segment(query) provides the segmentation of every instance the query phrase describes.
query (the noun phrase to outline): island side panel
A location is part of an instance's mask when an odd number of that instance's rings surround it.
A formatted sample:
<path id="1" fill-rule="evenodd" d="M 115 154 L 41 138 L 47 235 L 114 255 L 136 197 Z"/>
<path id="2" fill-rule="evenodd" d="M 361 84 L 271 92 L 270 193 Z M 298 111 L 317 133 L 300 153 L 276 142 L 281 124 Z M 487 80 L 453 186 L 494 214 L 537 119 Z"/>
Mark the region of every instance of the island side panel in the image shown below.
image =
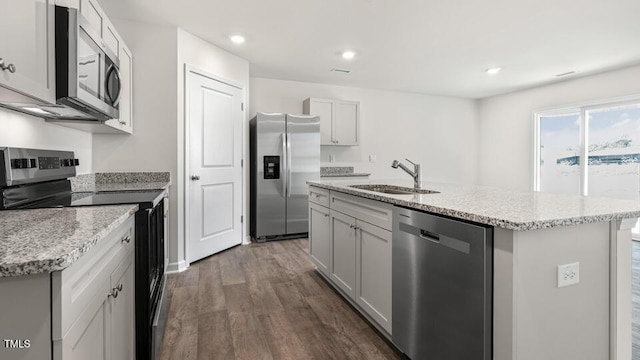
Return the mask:
<path id="1" fill-rule="evenodd" d="M 51 359 L 50 282 L 50 273 L 41 273 L 40 274 L 9 277 L 0 277 L 0 360 L 34 360 Z"/>
<path id="2" fill-rule="evenodd" d="M 598 360 L 610 358 L 610 222 L 603 222 L 528 231 L 514 231 L 513 243 L 514 265 L 514 312 L 515 330 L 513 336 L 515 340 L 513 360 L 566 359 L 589 359 Z M 557 265 L 579 262 L 579 284 L 557 288 Z"/>
<path id="3" fill-rule="evenodd" d="M 493 281 L 494 285 L 493 302 L 493 360 L 510 360 L 514 359 L 514 339 L 515 319 L 513 305 L 513 301 L 515 297 L 514 288 L 513 240 L 514 232 L 503 228 L 494 228 L 494 277 Z"/>
<path id="4" fill-rule="evenodd" d="M 611 360 L 616 360 L 631 359 L 632 355 L 632 333 L 631 329 L 632 309 L 632 274 L 630 270 L 632 261 L 632 239 L 631 230 L 635 225 L 637 218 L 632 218 L 619 221 L 613 221 L 610 223 L 611 241 L 611 247 L 610 251 L 611 257 L 611 332 Z"/>

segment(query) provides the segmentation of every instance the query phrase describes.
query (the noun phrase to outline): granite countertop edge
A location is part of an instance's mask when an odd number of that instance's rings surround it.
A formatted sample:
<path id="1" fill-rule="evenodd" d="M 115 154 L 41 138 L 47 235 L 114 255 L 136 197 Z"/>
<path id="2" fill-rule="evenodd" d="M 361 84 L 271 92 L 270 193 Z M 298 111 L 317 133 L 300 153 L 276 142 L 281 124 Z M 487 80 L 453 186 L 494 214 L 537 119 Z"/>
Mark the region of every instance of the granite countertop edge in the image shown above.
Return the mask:
<path id="1" fill-rule="evenodd" d="M 87 207 L 87 209 L 92 209 L 122 207 L 123 209 L 122 214 L 109 224 L 96 233 L 89 237 L 80 244 L 74 245 L 65 254 L 51 258 L 41 259 L 16 263 L 0 263 L 0 277 L 10 277 L 37 274 L 47 272 L 61 271 L 73 264 L 130 217 L 138 209 L 138 205 L 117 205 L 115 206 L 101 206 Z M 50 211 L 54 211 L 57 209 L 44 209 Z M 35 237 L 32 241 L 37 241 Z"/>
<path id="2" fill-rule="evenodd" d="M 369 176 L 372 174 L 368 173 L 330 173 L 326 174 L 322 174 L 321 173 L 320 178 L 334 177 L 362 177 Z"/>
<path id="3" fill-rule="evenodd" d="M 478 223 L 503 228 L 508 230 L 525 231 L 591 223 L 620 220 L 628 218 L 640 217 L 640 209 L 636 211 L 626 211 L 607 213 L 609 214 L 560 217 L 552 219 L 546 219 L 526 221 L 516 221 L 504 218 L 493 217 L 444 207 L 420 203 L 404 199 L 381 193 L 347 187 L 351 184 L 334 184 L 312 181 L 308 181 L 307 184 L 352 195 L 405 207 Z"/>

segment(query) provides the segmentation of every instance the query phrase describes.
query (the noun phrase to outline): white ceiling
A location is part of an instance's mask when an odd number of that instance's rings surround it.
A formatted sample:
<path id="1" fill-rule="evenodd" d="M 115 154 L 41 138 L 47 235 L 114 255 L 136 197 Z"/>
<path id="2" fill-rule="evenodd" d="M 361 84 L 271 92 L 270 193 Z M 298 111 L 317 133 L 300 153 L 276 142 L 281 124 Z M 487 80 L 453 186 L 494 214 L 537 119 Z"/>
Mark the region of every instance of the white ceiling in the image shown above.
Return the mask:
<path id="1" fill-rule="evenodd" d="M 249 61 L 251 76 L 473 98 L 480 98 L 640 63 L 640 0 L 308 0 L 99 0 L 110 17 L 179 27 Z M 247 42 L 241 45 L 230 43 L 228 34 L 240 33 L 246 36 Z M 343 60 L 340 53 L 350 49 L 358 53 L 352 61 Z M 484 69 L 501 66 L 504 70 L 493 76 L 486 75 Z M 331 68 L 345 68 L 353 71 L 349 74 L 332 73 Z M 554 75 L 570 71 L 577 73 L 560 78 Z"/>

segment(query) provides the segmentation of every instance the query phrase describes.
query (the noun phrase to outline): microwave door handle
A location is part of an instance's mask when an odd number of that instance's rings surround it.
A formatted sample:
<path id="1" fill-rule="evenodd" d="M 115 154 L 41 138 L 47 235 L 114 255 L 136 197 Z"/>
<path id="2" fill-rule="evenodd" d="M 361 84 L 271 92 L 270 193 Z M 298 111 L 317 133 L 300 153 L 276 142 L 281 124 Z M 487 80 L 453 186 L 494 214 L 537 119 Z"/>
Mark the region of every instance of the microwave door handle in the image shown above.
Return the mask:
<path id="1" fill-rule="evenodd" d="M 121 85 L 121 80 L 116 67 L 112 64 L 110 64 L 108 69 L 106 73 L 105 85 L 106 93 L 109 98 L 114 106 L 118 104 L 122 92 Z M 109 88 L 109 84 L 113 75 L 117 81 L 117 86 L 118 92 L 115 97 L 110 93 Z"/>

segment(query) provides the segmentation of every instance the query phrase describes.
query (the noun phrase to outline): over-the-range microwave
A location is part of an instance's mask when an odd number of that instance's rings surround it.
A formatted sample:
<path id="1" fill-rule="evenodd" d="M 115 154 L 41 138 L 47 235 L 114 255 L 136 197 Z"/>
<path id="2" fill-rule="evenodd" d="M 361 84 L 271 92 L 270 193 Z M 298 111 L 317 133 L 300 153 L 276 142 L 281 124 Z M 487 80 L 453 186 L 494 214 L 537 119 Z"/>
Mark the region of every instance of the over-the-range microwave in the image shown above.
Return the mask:
<path id="1" fill-rule="evenodd" d="M 29 94 L 11 93 L 5 89 L 0 89 L 0 106 L 48 119 L 103 121 L 119 117 L 119 103 L 121 91 L 121 83 L 119 71 L 119 61 L 115 55 L 93 31 L 88 22 L 76 9 L 59 6 L 55 6 L 55 61 L 56 83 L 56 105 L 33 98 Z"/>

